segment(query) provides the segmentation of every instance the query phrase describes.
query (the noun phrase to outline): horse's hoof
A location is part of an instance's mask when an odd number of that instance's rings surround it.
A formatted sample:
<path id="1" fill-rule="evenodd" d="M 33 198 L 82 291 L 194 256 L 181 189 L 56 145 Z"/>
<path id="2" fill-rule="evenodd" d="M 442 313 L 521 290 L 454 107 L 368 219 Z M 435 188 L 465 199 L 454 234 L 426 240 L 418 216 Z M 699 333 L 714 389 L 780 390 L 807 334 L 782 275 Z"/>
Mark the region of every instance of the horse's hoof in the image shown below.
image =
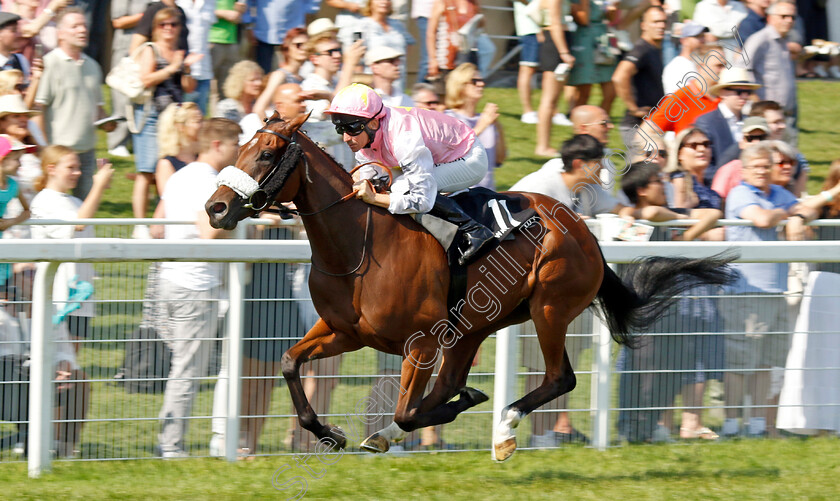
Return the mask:
<path id="1" fill-rule="evenodd" d="M 389 440 L 377 433 L 375 433 L 364 440 L 360 446 L 362 450 L 373 453 L 386 453 L 390 448 Z"/>
<path id="2" fill-rule="evenodd" d="M 512 437 L 499 443 L 494 444 L 494 452 L 493 459 L 498 462 L 504 462 L 512 456 L 516 449 L 516 438 Z"/>
<path id="3" fill-rule="evenodd" d="M 336 443 L 334 448 L 340 449 L 344 449 L 346 446 L 346 435 L 344 431 L 341 427 L 336 426 L 328 425 L 329 433 L 329 438 L 332 438 Z"/>
<path id="4" fill-rule="evenodd" d="M 471 407 L 485 402 L 489 400 L 489 396 L 480 390 L 474 388 L 466 387 L 460 391 L 461 397 L 467 399 Z"/>

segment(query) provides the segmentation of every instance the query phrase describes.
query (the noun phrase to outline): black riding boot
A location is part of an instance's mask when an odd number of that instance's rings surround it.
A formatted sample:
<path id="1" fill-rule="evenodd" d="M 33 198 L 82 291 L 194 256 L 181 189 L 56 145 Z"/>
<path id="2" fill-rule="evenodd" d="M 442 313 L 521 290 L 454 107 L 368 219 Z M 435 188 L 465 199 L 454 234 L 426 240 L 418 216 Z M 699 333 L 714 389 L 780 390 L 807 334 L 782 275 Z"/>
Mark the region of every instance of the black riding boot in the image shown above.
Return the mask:
<path id="1" fill-rule="evenodd" d="M 482 248 L 491 242 L 495 235 L 487 228 L 476 221 L 462 210 L 458 204 L 452 199 L 441 194 L 437 194 L 434 205 L 429 214 L 445 220 L 458 226 L 463 233 L 467 246 L 459 259 L 459 264 L 464 266 L 477 257 Z"/>

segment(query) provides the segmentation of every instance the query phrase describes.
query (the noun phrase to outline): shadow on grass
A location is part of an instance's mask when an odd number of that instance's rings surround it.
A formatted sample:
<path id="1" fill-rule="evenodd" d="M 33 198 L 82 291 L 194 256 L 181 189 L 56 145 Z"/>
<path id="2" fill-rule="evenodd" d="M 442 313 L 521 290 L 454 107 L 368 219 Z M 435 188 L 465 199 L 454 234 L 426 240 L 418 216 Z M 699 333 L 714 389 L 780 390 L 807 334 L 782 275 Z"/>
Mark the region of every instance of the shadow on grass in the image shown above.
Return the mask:
<path id="1" fill-rule="evenodd" d="M 525 485 L 530 484 L 535 481 L 556 480 L 563 480 L 598 483 L 605 481 L 642 481 L 654 479 L 672 479 L 677 480 L 696 479 L 733 478 L 747 478 L 752 477 L 765 478 L 769 477 L 780 478 L 780 469 L 771 467 L 748 468 L 706 471 L 686 470 L 653 470 L 632 474 L 623 474 L 583 475 L 571 472 L 557 471 L 547 471 L 535 472 L 522 478 L 512 480 L 512 483 L 519 483 Z"/>

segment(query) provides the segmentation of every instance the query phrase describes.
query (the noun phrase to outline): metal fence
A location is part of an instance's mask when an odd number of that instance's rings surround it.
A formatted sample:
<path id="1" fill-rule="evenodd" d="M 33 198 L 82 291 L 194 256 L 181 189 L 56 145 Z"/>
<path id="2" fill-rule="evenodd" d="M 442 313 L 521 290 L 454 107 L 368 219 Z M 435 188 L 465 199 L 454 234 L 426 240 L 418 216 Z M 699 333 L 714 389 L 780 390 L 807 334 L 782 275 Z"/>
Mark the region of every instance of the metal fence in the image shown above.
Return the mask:
<path id="1" fill-rule="evenodd" d="M 237 448 L 248 446 L 250 455 L 274 455 L 313 450 L 312 435 L 294 431 L 294 413 L 277 363 L 283 351 L 301 337 L 315 319 L 305 285 L 309 254 L 307 241 L 267 241 L 301 238 L 299 226 L 262 231 L 258 241 L 129 241 L 130 222 L 89 220 L 72 223 L 97 224 L 97 239 L 41 241 L 25 240 L 0 242 L 0 262 L 40 261 L 31 297 L 9 298 L 0 316 L 0 328 L 19 330 L 22 343 L 31 342 L 25 369 L 3 367 L 3 420 L 0 424 L 0 461 L 29 461 L 33 476 L 48 467 L 52 456 L 69 460 L 143 459 L 160 457 L 157 447 L 161 426 L 162 388 L 168 374 L 165 345 L 151 333 L 166 337 L 165 302 L 154 285 L 157 261 L 211 261 L 228 263 L 225 290 L 209 302 L 219 307 L 219 329 L 202 337 L 209 361 L 202 373 L 185 379 L 199 382 L 183 447 L 192 456 L 220 454 L 234 460 Z M 792 327 L 798 304 L 780 312 L 776 306 L 785 299 L 722 296 L 718 291 L 695 291 L 680 300 L 637 351 L 619 350 L 598 318 L 587 312 L 571 325 L 567 344 L 578 379 L 577 390 L 532 414 L 517 430 L 520 448 L 560 446 L 568 437 L 552 432 L 565 426 L 562 409 L 574 427 L 600 449 L 625 440 L 650 441 L 674 438 L 691 414 L 721 434 L 727 414 L 741 418 L 734 433 L 759 436 L 776 433 L 765 409 L 779 407 L 773 398 L 794 373 L 838 377 L 840 359 L 788 358 L 790 339 L 802 335 Z M 485 342 L 475 360 L 468 384 L 491 394 L 494 404 L 466 412 L 451 424 L 410 434 L 402 448 L 407 452 L 490 449 L 494 415 L 540 381 L 543 363 L 532 328 L 526 325 L 502 331 Z M 369 434 L 387 424 L 395 396 L 399 359 L 366 348 L 313 368 L 303 377 L 317 414 L 346 431 L 350 453 Z M 609 263 L 626 263 L 641 255 L 707 256 L 732 247 L 742 253 L 742 262 L 840 262 L 837 242 L 682 243 L 602 243 Z M 59 262 L 94 262 L 94 298 L 82 302 L 95 306 L 87 328 L 65 320 L 57 326 L 79 336 L 55 343 L 75 352 L 79 368 L 56 381 L 51 347 L 53 314 L 62 306 L 49 300 Z M 725 326 L 719 311 L 713 321 L 695 312 L 710 301 L 721 311 L 748 312 L 742 301 L 761 300 L 752 310 L 758 323 L 773 314 L 786 316 L 787 327 L 760 333 L 772 342 L 756 343 L 756 333 Z M 119 372 L 144 350 L 162 363 L 145 368 L 147 372 Z M 795 406 L 835 411 L 840 399 L 828 394 L 819 401 Z M 799 305 L 809 301 L 836 302 L 837 287 L 829 294 L 798 296 Z M 836 330 L 824 329 L 817 332 L 826 346 L 838 346 Z M 726 400 L 724 389 L 734 388 L 732 376 L 741 381 L 738 401 Z M 18 415 L 7 412 L 14 404 Z"/>

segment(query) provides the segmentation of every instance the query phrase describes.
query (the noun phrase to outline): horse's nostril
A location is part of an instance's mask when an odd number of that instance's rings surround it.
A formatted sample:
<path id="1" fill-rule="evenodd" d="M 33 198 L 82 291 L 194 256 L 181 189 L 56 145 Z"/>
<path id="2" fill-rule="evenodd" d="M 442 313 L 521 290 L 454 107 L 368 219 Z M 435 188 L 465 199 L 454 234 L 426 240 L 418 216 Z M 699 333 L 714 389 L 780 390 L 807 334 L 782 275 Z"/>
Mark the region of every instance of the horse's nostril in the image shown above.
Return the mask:
<path id="1" fill-rule="evenodd" d="M 218 215 L 224 213 L 227 209 L 227 205 L 223 202 L 217 202 L 211 206 L 211 209 L 212 213 Z"/>

